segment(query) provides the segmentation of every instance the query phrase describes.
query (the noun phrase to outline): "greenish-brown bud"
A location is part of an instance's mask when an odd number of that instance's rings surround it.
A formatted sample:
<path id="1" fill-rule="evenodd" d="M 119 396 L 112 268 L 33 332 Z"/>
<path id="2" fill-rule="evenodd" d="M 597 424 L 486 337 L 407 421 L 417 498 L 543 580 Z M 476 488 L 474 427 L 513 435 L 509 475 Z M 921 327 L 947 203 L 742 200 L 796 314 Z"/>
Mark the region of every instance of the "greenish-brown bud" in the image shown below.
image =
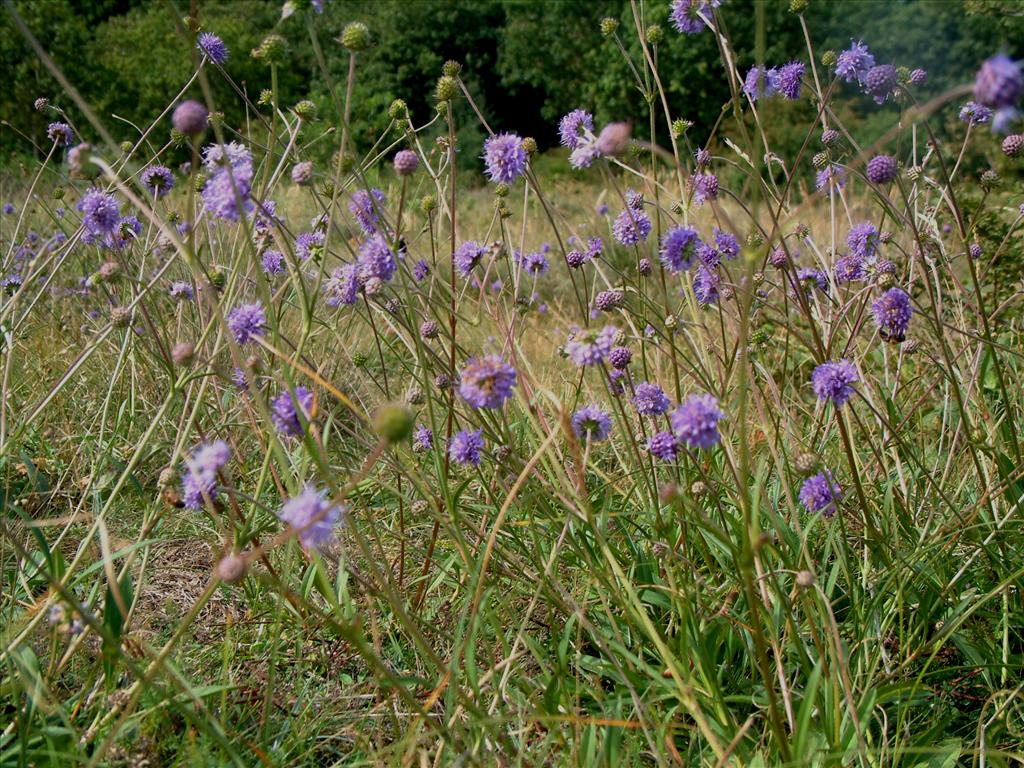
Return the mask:
<path id="1" fill-rule="evenodd" d="M 619 25 L 619 21 L 617 19 L 610 17 L 604 17 L 600 23 L 600 32 L 606 37 L 613 35 L 616 31 Z"/>
<path id="2" fill-rule="evenodd" d="M 411 436 L 414 423 L 414 415 L 409 409 L 399 404 L 392 403 L 381 406 L 376 412 L 373 425 L 376 432 L 381 438 L 390 444 L 398 443 L 407 439 Z"/>

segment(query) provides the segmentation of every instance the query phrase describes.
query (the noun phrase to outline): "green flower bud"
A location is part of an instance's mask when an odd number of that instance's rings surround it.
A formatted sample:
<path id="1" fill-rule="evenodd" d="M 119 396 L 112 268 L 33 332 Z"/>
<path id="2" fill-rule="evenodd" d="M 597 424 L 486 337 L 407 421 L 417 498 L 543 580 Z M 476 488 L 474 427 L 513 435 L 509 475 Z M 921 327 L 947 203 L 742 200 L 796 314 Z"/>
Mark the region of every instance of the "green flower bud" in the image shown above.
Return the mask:
<path id="1" fill-rule="evenodd" d="M 218 111 L 214 112 L 211 112 L 208 117 L 208 122 L 212 127 L 216 127 L 223 126 L 224 122 L 224 116 L 223 112 Z"/>
<path id="2" fill-rule="evenodd" d="M 823 152 L 817 152 L 812 158 L 812 164 L 816 169 L 820 170 L 826 167 L 829 163 L 829 159 L 827 154 Z"/>
<path id="3" fill-rule="evenodd" d="M 446 102 L 456 98 L 459 92 L 459 87 L 456 79 L 448 75 L 444 75 L 438 80 L 435 93 L 437 101 L 442 102 Z"/>
<path id="4" fill-rule="evenodd" d="M 835 51 L 830 49 L 823 52 L 821 59 L 822 64 L 827 68 L 835 67 L 838 61 L 838 57 Z"/>
<path id="5" fill-rule="evenodd" d="M 538 147 L 537 143 L 535 139 L 531 137 L 525 137 L 522 142 L 523 147 L 528 154 L 534 154 L 538 151 Z"/>
<path id="6" fill-rule="evenodd" d="M 172 128 L 170 132 L 170 141 L 173 146 L 179 147 L 185 144 L 188 140 L 188 136 L 182 132 L 175 128 Z"/>
<path id="7" fill-rule="evenodd" d="M 317 108 L 314 102 L 307 100 L 302 100 L 295 105 L 292 110 L 300 120 L 307 122 L 315 120 L 317 115 Z"/>
<path id="8" fill-rule="evenodd" d="M 389 107 L 388 112 L 389 117 L 394 120 L 399 120 L 408 116 L 408 107 L 406 102 L 401 99 L 395 99 Z"/>
<path id="9" fill-rule="evenodd" d="M 660 25 L 655 24 L 648 27 L 646 31 L 646 39 L 649 45 L 656 45 L 663 41 L 664 35 L 664 31 Z"/>
<path id="10" fill-rule="evenodd" d="M 789 11 L 794 14 L 803 14 L 807 9 L 809 5 L 809 0 L 790 0 Z"/>
<path id="11" fill-rule="evenodd" d="M 366 353 L 356 351 L 358 352 L 353 353 L 352 358 L 353 365 L 357 368 L 363 368 L 367 364 L 368 360 Z"/>
<path id="12" fill-rule="evenodd" d="M 131 152 L 134 146 L 132 142 L 128 141 L 120 142 L 119 148 L 123 154 L 127 154 Z"/>
<path id="13" fill-rule="evenodd" d="M 459 62 L 452 60 L 447 60 L 442 67 L 442 72 L 444 76 L 455 78 L 459 76 L 462 66 Z"/>
<path id="14" fill-rule="evenodd" d="M 272 104 L 273 100 L 273 92 L 269 89 L 262 89 L 259 97 L 257 101 L 257 106 L 268 106 Z"/>
<path id="15" fill-rule="evenodd" d="M 500 198 L 504 198 L 509 194 L 510 190 L 509 185 L 502 183 L 495 186 L 494 192 L 496 196 Z"/>
<path id="16" fill-rule="evenodd" d="M 617 19 L 610 17 L 604 17 L 600 23 L 600 30 L 603 36 L 608 37 L 614 34 L 619 26 L 619 22 Z"/>
<path id="17" fill-rule="evenodd" d="M 287 47 L 284 38 L 279 35 L 272 34 L 265 37 L 258 48 L 253 50 L 251 54 L 255 59 L 260 60 L 270 65 L 279 65 L 284 62 Z"/>
<path id="18" fill-rule="evenodd" d="M 210 281 L 212 286 L 219 291 L 225 287 L 227 275 L 225 270 L 221 266 L 212 265 L 211 268 Z"/>
<path id="19" fill-rule="evenodd" d="M 421 200 L 420 207 L 423 212 L 428 214 L 434 211 L 437 207 L 437 200 L 435 196 L 431 195 L 425 195 Z"/>
<path id="20" fill-rule="evenodd" d="M 196 192 L 200 192 L 205 184 L 206 180 L 206 174 L 202 172 L 196 172 L 194 179 L 194 188 Z"/>
<path id="21" fill-rule="evenodd" d="M 375 432 L 384 440 L 390 444 L 398 443 L 407 439 L 411 436 L 414 424 L 414 415 L 410 410 L 397 403 L 382 405 L 375 414 L 373 425 Z"/>
<path id="22" fill-rule="evenodd" d="M 370 43 L 368 26 L 360 22 L 351 22 L 345 26 L 339 40 L 342 45 L 348 50 L 353 53 L 357 53 L 367 49 Z"/>
<path id="23" fill-rule="evenodd" d="M 1000 186 L 1001 184 L 1001 180 L 998 174 L 995 170 L 989 169 L 982 173 L 979 182 L 982 189 L 986 191 L 990 191 Z"/>
<path id="24" fill-rule="evenodd" d="M 689 120 L 681 118 L 674 120 L 671 127 L 673 137 L 678 138 L 684 134 L 693 126 L 693 122 Z"/>
<path id="25" fill-rule="evenodd" d="M 335 191 L 335 186 L 333 180 L 329 179 L 325 179 L 322 183 L 320 189 L 322 196 L 333 199 Z"/>
<path id="26" fill-rule="evenodd" d="M 60 186 L 54 188 L 53 195 L 54 199 L 59 200 L 63 199 L 65 195 L 65 189 Z"/>

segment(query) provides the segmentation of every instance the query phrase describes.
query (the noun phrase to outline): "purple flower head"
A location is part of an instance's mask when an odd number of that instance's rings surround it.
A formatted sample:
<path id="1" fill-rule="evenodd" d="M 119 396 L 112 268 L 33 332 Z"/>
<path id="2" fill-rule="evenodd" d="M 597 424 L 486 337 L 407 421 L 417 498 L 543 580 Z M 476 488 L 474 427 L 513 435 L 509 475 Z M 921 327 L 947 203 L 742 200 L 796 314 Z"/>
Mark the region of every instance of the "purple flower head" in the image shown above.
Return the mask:
<path id="1" fill-rule="evenodd" d="M 574 269 L 578 269 L 590 259 L 587 259 L 584 253 L 579 250 L 574 249 L 566 253 L 566 261 L 569 266 Z"/>
<path id="2" fill-rule="evenodd" d="M 611 122 L 604 126 L 597 139 L 596 147 L 600 155 L 614 156 L 623 154 L 628 149 L 631 135 L 631 124 L 624 122 Z"/>
<path id="3" fill-rule="evenodd" d="M 661 461 L 668 462 L 675 461 L 680 447 L 676 438 L 671 432 L 665 431 L 660 431 L 651 436 L 648 440 L 647 447 L 650 453 Z"/>
<path id="4" fill-rule="evenodd" d="M 238 344 L 245 345 L 254 338 L 264 335 L 266 328 L 266 317 L 264 309 L 260 302 L 237 306 L 230 311 L 227 316 L 227 324 Z"/>
<path id="5" fill-rule="evenodd" d="M 628 367 L 632 359 L 632 354 L 628 347 L 620 346 L 612 349 L 608 355 L 608 361 L 614 369 L 622 370 Z"/>
<path id="6" fill-rule="evenodd" d="M 591 404 L 579 408 L 571 417 L 572 428 L 577 438 L 583 440 L 588 438 L 595 442 L 603 441 L 609 437 L 612 425 L 610 415 L 595 404 Z"/>
<path id="7" fill-rule="evenodd" d="M 251 153 L 240 143 L 232 142 L 226 145 L 209 145 L 204 152 L 204 164 L 211 174 L 205 183 L 201 193 L 206 209 L 216 217 L 231 221 L 238 221 L 244 213 L 249 213 L 254 209 L 254 205 L 250 199 L 251 187 L 254 171 Z"/>
<path id="8" fill-rule="evenodd" d="M 974 101 L 970 101 L 962 106 L 959 112 L 959 120 L 972 126 L 987 123 L 991 121 L 993 113 L 991 109 Z"/>
<path id="9" fill-rule="evenodd" d="M 669 399 L 658 385 L 643 382 L 635 386 L 635 393 L 632 399 L 638 413 L 642 415 L 657 416 L 667 412 L 671 404 Z"/>
<path id="10" fill-rule="evenodd" d="M 325 242 L 325 232 L 318 230 L 318 231 L 302 233 L 296 237 L 295 244 L 295 253 L 303 262 L 315 256 L 319 257 L 322 253 L 323 246 Z"/>
<path id="11" fill-rule="evenodd" d="M 856 254 L 849 254 L 838 259 L 834 266 L 834 275 L 838 283 L 847 283 L 864 279 L 867 273 L 865 268 L 864 259 L 860 256 Z"/>
<path id="12" fill-rule="evenodd" d="M 609 325 L 600 330 L 592 328 L 575 332 L 563 348 L 575 365 L 580 366 L 596 365 L 602 362 L 612 350 L 617 330 L 614 326 Z"/>
<path id="13" fill-rule="evenodd" d="M 312 161 L 303 161 L 295 164 L 292 169 L 291 174 L 292 181 L 296 184 L 301 185 L 307 185 L 312 181 L 313 177 L 314 167 Z"/>
<path id="14" fill-rule="evenodd" d="M 193 136 L 203 132 L 206 127 L 209 114 L 205 106 L 200 102 L 193 100 L 187 100 L 176 107 L 172 115 L 172 126 L 185 135 Z"/>
<path id="15" fill-rule="evenodd" d="M 651 222 L 647 215 L 641 211 L 627 208 L 616 217 L 613 226 L 613 233 L 617 241 L 623 245 L 634 245 L 646 240 L 651 230 Z"/>
<path id="16" fill-rule="evenodd" d="M 717 200 L 719 182 L 716 176 L 710 173 L 696 173 L 691 178 L 693 189 L 693 201 L 695 205 L 700 205 L 709 200 Z"/>
<path id="17" fill-rule="evenodd" d="M 720 0 L 714 0 L 710 3 L 706 0 L 673 0 L 670 11 L 670 21 L 677 32 L 689 35 L 699 34 L 706 26 L 706 22 L 699 17 L 698 12 L 710 17 L 711 8 L 719 6 Z"/>
<path id="18" fill-rule="evenodd" d="M 877 253 L 879 238 L 878 230 L 869 221 L 852 226 L 847 238 L 847 243 L 853 254 L 865 259 L 870 259 Z"/>
<path id="19" fill-rule="evenodd" d="M 169 292 L 172 297 L 184 301 L 190 301 L 194 299 L 194 291 L 192 285 L 185 281 L 175 281 L 170 284 Z"/>
<path id="20" fill-rule="evenodd" d="M 469 240 L 462 243 L 456 250 L 454 256 L 455 265 L 462 276 L 466 277 L 472 272 L 473 268 L 478 265 L 487 251 L 486 247 L 474 241 Z"/>
<path id="21" fill-rule="evenodd" d="M 830 472 L 826 470 L 807 478 L 802 485 L 799 495 L 799 500 L 807 511 L 815 514 L 820 513 L 827 517 L 832 517 L 836 510 L 836 504 L 841 498 L 840 488 L 834 481 Z"/>
<path id="22" fill-rule="evenodd" d="M 231 448 L 223 441 L 199 445 L 186 460 L 186 472 L 182 480 L 183 500 L 186 507 L 195 510 L 200 509 L 207 499 L 215 501 L 218 490 L 218 473 L 231 457 Z"/>
<path id="23" fill-rule="evenodd" d="M 426 452 L 432 450 L 433 446 L 433 431 L 428 427 L 422 424 L 417 426 L 413 434 L 412 443 L 413 441 L 413 450 L 417 452 Z"/>
<path id="24" fill-rule="evenodd" d="M 506 400 L 512 396 L 512 391 L 517 382 L 517 372 L 500 357 L 494 354 L 470 358 L 461 372 L 459 390 L 460 395 L 474 408 L 500 408 Z"/>
<path id="25" fill-rule="evenodd" d="M 333 536 L 336 527 L 341 523 L 348 510 L 345 505 L 338 505 L 329 500 L 325 490 L 318 491 L 308 484 L 301 493 L 285 502 L 278 513 L 278 518 L 295 530 L 298 538 L 303 547 L 308 550 L 316 550 L 328 543 Z"/>
<path id="26" fill-rule="evenodd" d="M 396 153 L 393 161 L 394 169 L 399 176 L 410 176 L 416 171 L 419 165 L 419 157 L 416 152 L 412 150 L 404 149 Z"/>
<path id="27" fill-rule="evenodd" d="M 827 293 L 829 289 L 827 275 L 822 271 L 812 267 L 804 267 L 797 270 L 797 280 L 799 284 L 804 290 L 806 295 L 811 296 L 811 288 L 816 288 L 823 293 Z"/>
<path id="28" fill-rule="evenodd" d="M 54 122 L 49 124 L 47 131 L 48 138 L 54 143 L 59 146 L 69 146 L 73 140 L 73 133 L 71 128 L 68 124 L 61 122 Z"/>
<path id="29" fill-rule="evenodd" d="M 519 264 L 529 274 L 535 276 L 540 276 L 547 272 L 549 266 L 547 258 L 540 252 L 532 252 L 519 257 Z"/>
<path id="30" fill-rule="evenodd" d="M 517 178 L 525 173 L 528 159 L 527 154 L 523 141 L 519 136 L 509 133 L 491 135 L 485 142 L 484 150 L 485 172 L 490 180 L 497 183 L 512 184 Z"/>
<path id="31" fill-rule="evenodd" d="M 743 90 L 751 101 L 755 101 L 761 98 L 770 98 L 778 89 L 778 69 L 766 69 L 760 66 L 754 66 L 748 72 L 744 81 Z"/>
<path id="32" fill-rule="evenodd" d="M 358 277 L 363 284 L 373 277 L 386 282 L 392 279 L 397 268 L 397 264 L 392 250 L 384 236 L 378 233 L 373 235 L 363 242 L 360 247 L 357 262 Z"/>
<path id="33" fill-rule="evenodd" d="M 868 162 L 866 170 L 866 175 L 869 181 L 876 184 L 884 184 L 893 181 L 897 175 L 897 162 L 895 158 L 889 155 L 876 155 Z"/>
<path id="34" fill-rule="evenodd" d="M 840 53 L 837 58 L 836 69 L 836 75 L 848 83 L 861 81 L 870 69 L 875 66 L 875 60 L 865 45 L 860 41 L 852 41 L 850 49 Z"/>
<path id="35" fill-rule="evenodd" d="M 276 429 L 282 434 L 299 437 L 304 434 L 303 422 L 299 419 L 300 413 L 304 421 L 308 421 L 312 418 L 313 406 L 313 393 L 305 387 L 297 386 L 294 391 L 294 395 L 288 391 L 284 391 L 271 401 L 270 407 L 271 417 Z"/>
<path id="36" fill-rule="evenodd" d="M 462 430 L 453 435 L 450 441 L 448 450 L 451 460 L 460 465 L 467 465 L 478 466 L 481 461 L 481 453 L 485 446 L 482 434 L 482 429 L 476 430 Z"/>
<path id="37" fill-rule="evenodd" d="M 357 221 L 364 234 L 370 235 L 376 233 L 379 220 L 376 208 L 382 206 L 387 201 L 384 194 L 380 189 L 374 188 L 368 191 L 363 189 L 353 192 L 348 207 L 349 211 Z"/>
<path id="38" fill-rule="evenodd" d="M 620 289 L 611 289 L 599 292 L 595 298 L 595 308 L 600 311 L 605 312 L 609 312 L 621 306 L 624 301 L 624 292 Z"/>
<path id="39" fill-rule="evenodd" d="M 90 188 L 82 197 L 76 209 L 83 214 L 82 223 L 88 233 L 95 235 L 103 235 L 112 234 L 121 220 L 119 206 L 114 197 L 97 188 Z"/>
<path id="40" fill-rule="evenodd" d="M 3 206 L 3 210 L 4 214 L 9 215 L 13 214 L 15 211 L 14 205 L 10 202 L 6 202 Z"/>
<path id="41" fill-rule="evenodd" d="M 598 258 L 600 257 L 603 251 L 603 240 L 599 237 L 592 237 L 587 240 L 585 255 L 587 261 Z"/>
<path id="42" fill-rule="evenodd" d="M 351 306 L 356 302 L 362 285 L 359 279 L 357 265 L 349 264 L 341 267 L 337 267 L 332 270 L 331 277 L 324 283 L 324 291 L 327 297 L 326 304 L 331 307 L 336 307 L 342 305 Z"/>
<path id="43" fill-rule="evenodd" d="M 740 250 L 740 246 L 737 238 L 733 234 L 722 231 L 714 227 L 713 234 L 718 252 L 727 260 L 733 260 L 738 257 Z"/>
<path id="44" fill-rule="evenodd" d="M 709 394 L 690 395 L 670 416 L 672 430 L 677 439 L 692 447 L 709 450 L 720 441 L 717 423 L 725 414 L 719 409 L 717 399 Z"/>
<path id="45" fill-rule="evenodd" d="M 914 68 L 909 75 L 909 83 L 914 86 L 917 87 L 924 85 L 927 80 L 927 72 L 921 68 Z"/>
<path id="46" fill-rule="evenodd" d="M 818 399 L 822 401 L 830 401 L 837 406 L 843 406 L 854 393 L 853 384 L 859 380 L 858 372 L 854 364 L 850 360 L 844 359 L 837 362 L 826 362 L 817 366 L 812 375 L 812 387 Z"/>
<path id="47" fill-rule="evenodd" d="M 700 239 L 696 230 L 688 227 L 677 227 L 670 228 L 663 236 L 659 253 L 659 257 L 663 265 L 672 272 L 676 273 L 690 268 L 696 247 L 700 244 Z"/>
<path id="48" fill-rule="evenodd" d="M 898 82 L 898 76 L 896 68 L 892 65 L 880 65 L 870 68 L 864 76 L 861 81 L 866 94 L 873 96 L 876 104 L 883 104 L 893 92 Z"/>
<path id="49" fill-rule="evenodd" d="M 569 162 L 571 167 L 577 170 L 588 168 L 593 164 L 593 162 L 602 156 L 597 140 L 593 139 L 588 141 L 582 142 L 574 149 L 570 152 Z"/>
<path id="50" fill-rule="evenodd" d="M 779 68 L 777 76 L 777 86 L 779 91 L 785 99 L 792 100 L 799 99 L 801 91 L 802 79 L 804 74 L 805 66 L 803 62 L 797 61 L 793 61 Z"/>
<path id="51" fill-rule="evenodd" d="M 902 342 L 905 338 L 906 334 L 913 312 L 909 295 L 899 287 L 894 287 L 889 289 L 873 302 L 872 311 L 883 340 L 895 342 Z"/>
<path id="52" fill-rule="evenodd" d="M 284 256 L 281 252 L 273 250 L 268 250 L 262 256 L 261 261 L 263 272 L 270 277 L 285 272 L 285 260 Z"/>
<path id="53" fill-rule="evenodd" d="M 198 36 L 197 43 L 197 47 L 200 52 L 204 54 L 216 65 L 221 65 L 225 64 L 229 56 L 229 52 L 222 39 L 213 33 L 205 32 L 201 32 Z"/>
<path id="54" fill-rule="evenodd" d="M 992 121 L 992 131 L 997 134 L 1004 135 L 1008 134 L 1014 122 L 1016 122 L 1020 116 L 1020 112 L 1016 108 L 1010 107 L 999 108 L 994 114 Z"/>
<path id="55" fill-rule="evenodd" d="M 625 194 L 625 199 L 628 207 L 633 210 L 636 211 L 642 210 L 644 202 L 643 194 L 634 189 L 629 188 Z"/>
<path id="56" fill-rule="evenodd" d="M 720 288 L 721 278 L 717 271 L 702 264 L 697 269 L 693 281 L 693 288 L 694 294 L 699 304 L 706 306 L 717 303 L 720 295 Z"/>
<path id="57" fill-rule="evenodd" d="M 594 130 L 593 118 L 592 114 L 582 109 L 575 109 L 562 117 L 559 123 L 559 129 L 560 143 L 571 150 L 575 150 L 586 142 L 588 134 L 592 135 Z"/>
<path id="58" fill-rule="evenodd" d="M 696 254 L 697 258 L 701 264 L 710 269 L 717 269 L 721 263 L 721 256 L 720 252 L 710 245 L 700 242 L 696 249 Z"/>
<path id="59" fill-rule="evenodd" d="M 834 163 L 827 166 L 816 174 L 816 189 L 820 190 L 828 186 L 829 188 L 834 187 L 841 190 L 845 185 L 847 172 L 845 168 Z"/>
<path id="60" fill-rule="evenodd" d="M 1020 66 L 1004 54 L 998 54 L 985 61 L 976 76 L 974 92 L 975 100 L 985 106 L 997 109 L 1015 106 L 1024 91 L 1024 82 Z"/>
<path id="61" fill-rule="evenodd" d="M 429 276 L 430 272 L 430 268 L 425 260 L 419 259 L 414 265 L 412 271 L 413 277 L 417 282 L 421 282 Z"/>
<path id="62" fill-rule="evenodd" d="M 146 168 L 140 175 L 140 180 L 143 185 L 150 193 L 159 198 L 168 193 L 174 185 L 174 179 L 171 170 L 165 166 L 159 165 L 154 165 Z"/>

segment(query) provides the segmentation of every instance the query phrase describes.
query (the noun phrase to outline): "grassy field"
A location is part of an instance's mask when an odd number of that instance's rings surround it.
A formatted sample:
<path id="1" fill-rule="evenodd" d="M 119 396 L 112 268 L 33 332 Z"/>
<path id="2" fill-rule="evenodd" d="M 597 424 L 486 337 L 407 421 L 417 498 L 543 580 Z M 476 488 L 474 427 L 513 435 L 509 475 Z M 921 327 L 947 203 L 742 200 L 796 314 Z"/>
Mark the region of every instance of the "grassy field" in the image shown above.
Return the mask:
<path id="1" fill-rule="evenodd" d="M 979 122 L 939 139 L 931 125 L 969 89 L 925 99 L 917 76 L 903 71 L 869 95 L 900 105 L 891 131 L 871 147 L 859 145 L 830 107 L 851 85 L 809 48 L 799 72 L 772 69 L 775 97 L 732 65 L 737 55 L 708 5 L 696 29 L 720 35 L 724 71 L 736 92 L 717 127 L 680 125 L 663 95 L 650 31 L 632 68 L 648 95 L 659 146 L 590 124 L 568 132 L 590 161 L 570 171 L 568 148 L 537 155 L 521 137 L 492 138 L 485 184 L 458 172 L 452 102 L 469 96 L 451 63 L 438 82 L 438 111 L 421 122 L 394 104 L 391 127 L 370 152 L 355 152 L 346 138 L 345 84 L 338 84 L 337 113 L 313 122 L 269 92 L 249 109 L 248 132 L 204 117 L 197 128 L 169 109 L 127 146 L 83 146 L 82 125 L 4 193 L 0 453 L 2 549 L 0 765 L 205 765 L 1012 766 L 1024 763 L 1022 366 L 1020 153 Z M 759 116 L 772 99 L 809 100 L 818 112 L 799 156 L 772 159 Z M 1016 64 L 982 62 L 975 99 L 1011 92 Z M 193 88 L 230 74 L 207 39 Z M 320 139 L 338 143 L 334 161 L 303 169 L 303 148 Z M 192 163 L 166 170 L 174 189 L 147 181 L 165 158 L 191 147 Z M 357 79 L 362 30 L 352 26 L 343 37 Z M 983 168 L 963 163 L 967 146 L 987 160 Z M 63 119 L 59 98 L 42 107 Z"/>

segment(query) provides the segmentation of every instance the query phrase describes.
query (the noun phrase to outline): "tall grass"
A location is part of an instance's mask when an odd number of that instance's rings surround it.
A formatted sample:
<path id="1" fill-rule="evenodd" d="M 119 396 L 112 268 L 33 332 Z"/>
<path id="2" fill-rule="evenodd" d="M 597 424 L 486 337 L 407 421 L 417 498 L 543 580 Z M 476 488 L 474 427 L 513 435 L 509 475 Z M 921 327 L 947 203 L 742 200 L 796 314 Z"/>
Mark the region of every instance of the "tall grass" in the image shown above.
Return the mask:
<path id="1" fill-rule="evenodd" d="M 1024 762 L 1022 495 L 1019 293 L 1006 262 L 1020 252 L 1021 202 L 961 165 L 969 142 L 996 158 L 1000 140 L 981 125 L 941 139 L 931 129 L 937 113 L 957 107 L 968 89 L 936 96 L 902 76 L 885 97 L 897 103 L 892 130 L 874 146 L 860 146 L 832 107 L 853 91 L 808 37 L 801 91 L 817 111 L 798 157 L 777 157 L 766 140 L 771 98 L 749 99 L 728 33 L 729 7 L 700 6 L 699 27 L 716 38 L 734 97 L 715 126 L 686 125 L 666 96 L 657 50 L 687 42 L 665 23 L 663 6 L 633 2 L 635 30 L 602 25 L 611 47 L 627 57 L 624 35 L 638 35 L 644 54 L 629 65 L 649 106 L 648 135 L 573 176 L 539 173 L 536 153 L 513 184 L 473 188 L 456 172 L 459 131 L 453 101 L 470 98 L 456 65 L 446 63 L 436 115 L 417 116 L 394 104 L 390 129 L 364 154 L 346 131 L 365 48 L 360 27 L 347 28 L 343 46 L 317 38 L 316 14 L 309 7 L 283 20 L 275 35 L 310 35 L 318 57 L 349 56 L 348 82 L 331 84 L 336 110 L 327 116 L 277 101 L 278 41 L 269 38 L 257 53 L 268 65 L 264 94 L 236 84 L 251 117 L 240 127 L 218 121 L 208 82 L 232 72 L 197 50 L 195 74 L 164 112 L 120 148 L 84 103 L 91 124 L 74 126 L 75 157 L 57 142 L 3 224 L 2 403 L 0 418 L 3 707 L 0 764 L 1006 766 Z M 688 444 L 675 412 L 641 416 L 633 397 L 642 381 L 659 385 L 673 405 L 710 393 L 724 414 L 711 445 Z M 459 380 L 469 358 L 494 353 L 516 371 L 512 396 L 495 408 L 474 408 Z M 99 237 L 77 205 L 91 187 L 104 191 L 140 224 Z M 617 378 L 609 359 L 577 367 L 571 348 L 609 324 L 633 359 Z M 353 193 L 380 187 L 362 210 L 394 259 L 394 276 L 370 278 L 363 267 L 369 234 L 352 213 Z M 872 303 L 899 286 L 914 306 L 906 338 L 883 338 Z M 818 399 L 811 380 L 818 365 L 846 359 L 857 371 L 851 400 Z M 710 246 L 686 270 L 669 269 L 658 243 L 684 225 Z M 193 95 L 215 113 L 204 135 L 167 134 L 172 107 Z M 855 280 L 842 278 L 849 230 L 868 221 L 876 232 Z M 141 182 L 144 169 L 189 154 L 170 195 L 159 196 Z M 307 486 L 322 491 L 326 506 L 297 528 L 278 515 Z M 300 185 L 290 175 L 311 145 L 336 144 L 335 160 Z M 187 508 L 189 483 L 201 475 L 197 449 L 220 439 L 230 447 Z M 252 169 L 203 161 L 203 149 L 237 140 L 252 156 Z M 446 446 L 462 430 L 480 430 L 486 447 L 477 466 Z M 574 426 L 572 416 L 593 403 L 611 420 L 611 438 Z M 260 303 L 266 322 L 250 340 L 237 332 L 233 309 Z M 815 506 L 801 490 L 820 472 L 839 488 L 833 503 Z M 227 184 L 222 206 L 253 209 L 235 221 L 216 217 L 209 190 L 218 177 Z M 883 153 L 900 161 L 896 178 L 870 182 L 867 161 Z M 362 264 L 352 303 L 327 301 L 344 293 L 335 270 Z M 456 267 L 456 250 L 473 239 L 485 252 L 467 276 Z M 841 168 L 846 182 L 810 189 L 808 169 Z M 602 255 L 574 269 L 566 258 L 600 236 Z M 416 152 L 419 169 L 399 176 L 389 162 L 400 148 Z M 616 232 L 647 217 L 651 234 L 628 246 Z M 311 535 L 333 507 L 343 515 L 327 540 Z M 700 203 L 700 173 L 717 174 L 718 196 Z M 550 268 L 531 275 L 518 254 L 543 253 Z M 674 460 L 648 446 L 658 431 L 676 444 Z M 72 86 L 44 107 L 61 121 Z M 281 275 L 261 268 L 267 250 L 282 253 Z M 413 424 L 433 431 L 430 448 L 410 441 Z M 713 230 L 736 235 L 735 258 Z M 171 297 L 171 281 L 183 281 L 192 297 Z M 183 35 L 202 29 L 194 7 Z"/>

